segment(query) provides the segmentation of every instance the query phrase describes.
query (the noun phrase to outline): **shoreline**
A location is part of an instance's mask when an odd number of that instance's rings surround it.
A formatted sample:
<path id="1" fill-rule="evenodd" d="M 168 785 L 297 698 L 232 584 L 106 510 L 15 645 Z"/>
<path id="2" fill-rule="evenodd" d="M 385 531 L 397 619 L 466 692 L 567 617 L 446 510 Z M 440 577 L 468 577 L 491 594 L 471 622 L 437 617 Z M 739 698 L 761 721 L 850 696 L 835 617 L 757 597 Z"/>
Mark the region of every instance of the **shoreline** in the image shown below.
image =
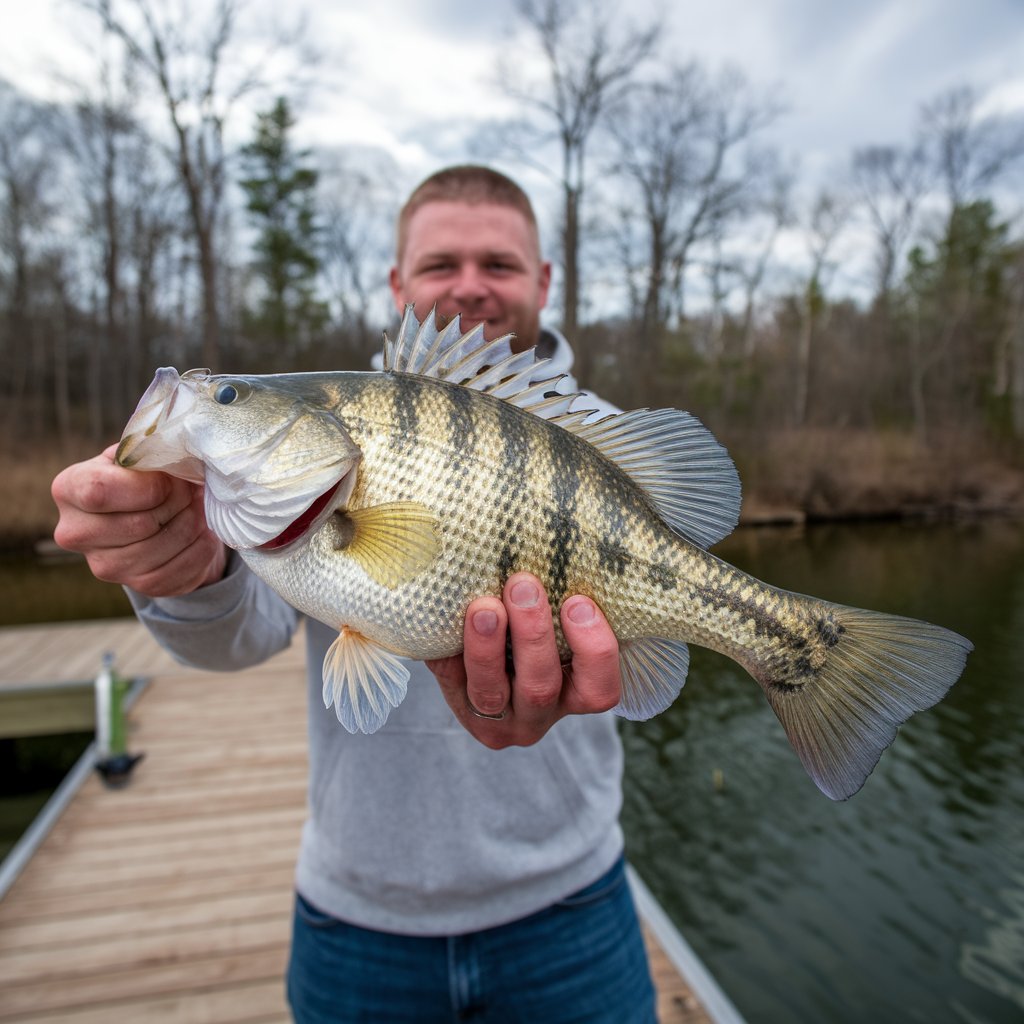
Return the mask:
<path id="1" fill-rule="evenodd" d="M 880 503 L 871 508 L 856 506 L 834 508 L 826 512 L 790 504 L 771 501 L 754 494 L 744 503 L 736 530 L 754 530 L 770 528 L 801 528 L 832 524 L 852 525 L 891 522 L 927 525 L 935 523 L 966 522 L 991 519 L 1024 520 L 1024 494 L 1018 500 L 1000 503 L 988 501 L 943 501 L 897 505 Z M 6 533 L 0 528 L 0 557 L 32 557 L 46 562 L 77 561 L 84 556 L 60 548 L 52 538 L 52 532 L 34 531 L 23 533 Z"/>
<path id="2" fill-rule="evenodd" d="M 732 454 L 744 489 L 738 527 L 805 526 L 821 523 L 898 521 L 930 522 L 992 517 L 1024 518 L 1024 458 L 1016 448 L 997 448 L 979 438 L 950 433 L 926 443 L 902 432 L 808 429 L 798 431 L 781 429 L 758 436 L 741 433 L 723 437 Z M 50 495 L 51 480 L 62 468 L 91 454 L 85 450 L 60 452 L 55 446 L 40 445 L 33 450 L 0 451 L 0 473 L 10 496 L 0 526 L 0 556 L 41 554 L 47 558 L 68 557 L 51 541 L 58 514 Z"/>

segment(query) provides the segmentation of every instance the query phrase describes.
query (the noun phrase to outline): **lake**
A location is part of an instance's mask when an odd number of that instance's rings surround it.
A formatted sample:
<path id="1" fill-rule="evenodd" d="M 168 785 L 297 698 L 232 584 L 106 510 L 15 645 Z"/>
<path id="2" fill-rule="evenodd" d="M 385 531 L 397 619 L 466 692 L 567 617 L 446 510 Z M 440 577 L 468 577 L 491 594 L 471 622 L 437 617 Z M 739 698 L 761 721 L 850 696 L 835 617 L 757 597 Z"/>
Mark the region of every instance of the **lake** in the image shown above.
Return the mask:
<path id="1" fill-rule="evenodd" d="M 718 655 L 694 647 L 689 681 L 676 705 L 649 723 L 624 723 L 627 767 L 624 819 L 630 856 L 665 909 L 751 1024 L 938 1021 L 1002 1024 L 1024 1020 L 1024 565 L 1024 524 L 984 520 L 963 524 L 823 526 L 803 530 L 745 529 L 715 549 L 722 557 L 777 585 L 833 600 L 925 618 L 961 632 L 976 644 L 965 674 L 944 702 L 908 722 L 859 795 L 839 805 L 822 796 L 805 775 L 758 687 L 742 670 Z M 6 622 L 95 617 L 125 610 L 120 589 L 93 582 L 82 565 L 0 563 L 0 603 Z"/>
<path id="2" fill-rule="evenodd" d="M 943 703 L 909 721 L 859 794 L 839 805 L 822 796 L 807 778 L 756 684 L 733 662 L 694 648 L 689 679 L 677 704 L 651 722 L 626 725 L 627 779 L 624 819 L 630 856 L 665 909 L 751 1024 L 783 1022 L 1016 1022 L 1024 1017 L 1024 525 L 980 521 L 971 524 L 830 526 L 798 531 L 741 531 L 715 551 L 763 580 L 825 598 L 929 619 L 959 631 L 976 644 L 965 674 Z"/>

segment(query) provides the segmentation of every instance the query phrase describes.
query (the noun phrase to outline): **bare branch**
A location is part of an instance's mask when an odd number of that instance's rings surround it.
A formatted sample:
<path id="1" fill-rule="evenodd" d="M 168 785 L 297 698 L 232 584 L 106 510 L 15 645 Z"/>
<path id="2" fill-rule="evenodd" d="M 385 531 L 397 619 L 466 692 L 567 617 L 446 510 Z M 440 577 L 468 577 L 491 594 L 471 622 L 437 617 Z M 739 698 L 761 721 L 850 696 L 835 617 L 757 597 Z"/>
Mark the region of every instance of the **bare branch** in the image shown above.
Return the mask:
<path id="1" fill-rule="evenodd" d="M 581 207 L 585 191 L 587 149 L 604 117 L 631 88 L 638 70 L 654 52 L 660 26 L 656 23 L 641 28 L 614 26 L 608 0 L 594 0 L 586 5 L 578 0 L 516 0 L 515 9 L 543 57 L 544 72 L 534 78 L 523 74 L 524 61 L 507 58 L 499 64 L 498 81 L 503 92 L 537 115 L 538 120 L 525 120 L 514 147 L 519 158 L 557 139 L 560 152 L 559 182 L 563 191 L 564 209 L 561 235 L 564 272 L 564 328 L 571 337 L 576 332 L 579 314 L 579 264 Z"/>
<path id="2" fill-rule="evenodd" d="M 948 91 L 923 106 L 920 113 L 920 132 L 922 141 L 945 188 L 951 210 L 979 196 L 980 191 L 992 185 L 1024 158 L 1024 119 L 980 115 L 977 92 L 970 86 L 962 86 Z"/>

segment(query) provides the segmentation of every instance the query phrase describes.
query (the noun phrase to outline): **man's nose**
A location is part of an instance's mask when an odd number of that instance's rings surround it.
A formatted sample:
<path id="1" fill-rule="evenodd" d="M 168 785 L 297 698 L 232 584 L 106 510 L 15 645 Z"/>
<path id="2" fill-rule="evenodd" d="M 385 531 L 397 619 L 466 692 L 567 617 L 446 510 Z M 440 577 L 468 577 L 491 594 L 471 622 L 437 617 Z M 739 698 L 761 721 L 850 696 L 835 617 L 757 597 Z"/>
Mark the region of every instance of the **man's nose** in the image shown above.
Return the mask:
<path id="1" fill-rule="evenodd" d="M 451 290 L 453 297 L 460 299 L 469 299 L 481 297 L 486 293 L 486 283 L 480 269 L 474 265 L 465 265 L 460 267 L 456 278 Z"/>

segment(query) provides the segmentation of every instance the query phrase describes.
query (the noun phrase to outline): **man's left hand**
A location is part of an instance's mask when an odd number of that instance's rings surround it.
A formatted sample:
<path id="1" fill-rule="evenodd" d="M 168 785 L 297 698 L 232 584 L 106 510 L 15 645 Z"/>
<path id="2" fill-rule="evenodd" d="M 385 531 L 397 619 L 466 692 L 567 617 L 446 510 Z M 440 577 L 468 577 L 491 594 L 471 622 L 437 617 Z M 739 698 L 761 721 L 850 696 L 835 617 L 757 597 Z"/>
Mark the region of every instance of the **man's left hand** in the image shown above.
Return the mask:
<path id="1" fill-rule="evenodd" d="M 562 628 L 573 656 L 570 665 L 561 665 L 549 603 L 540 582 L 531 574 L 519 573 L 507 580 L 501 600 L 486 596 L 471 602 L 464 622 L 464 654 L 426 663 L 439 681 L 444 697 L 461 724 L 484 745 L 494 749 L 535 744 L 564 715 L 610 711 L 619 701 L 621 688 L 617 639 L 595 602 L 579 594 L 565 600 L 560 613 Z M 506 636 L 510 634 L 514 671 L 510 679 L 506 664 Z"/>

